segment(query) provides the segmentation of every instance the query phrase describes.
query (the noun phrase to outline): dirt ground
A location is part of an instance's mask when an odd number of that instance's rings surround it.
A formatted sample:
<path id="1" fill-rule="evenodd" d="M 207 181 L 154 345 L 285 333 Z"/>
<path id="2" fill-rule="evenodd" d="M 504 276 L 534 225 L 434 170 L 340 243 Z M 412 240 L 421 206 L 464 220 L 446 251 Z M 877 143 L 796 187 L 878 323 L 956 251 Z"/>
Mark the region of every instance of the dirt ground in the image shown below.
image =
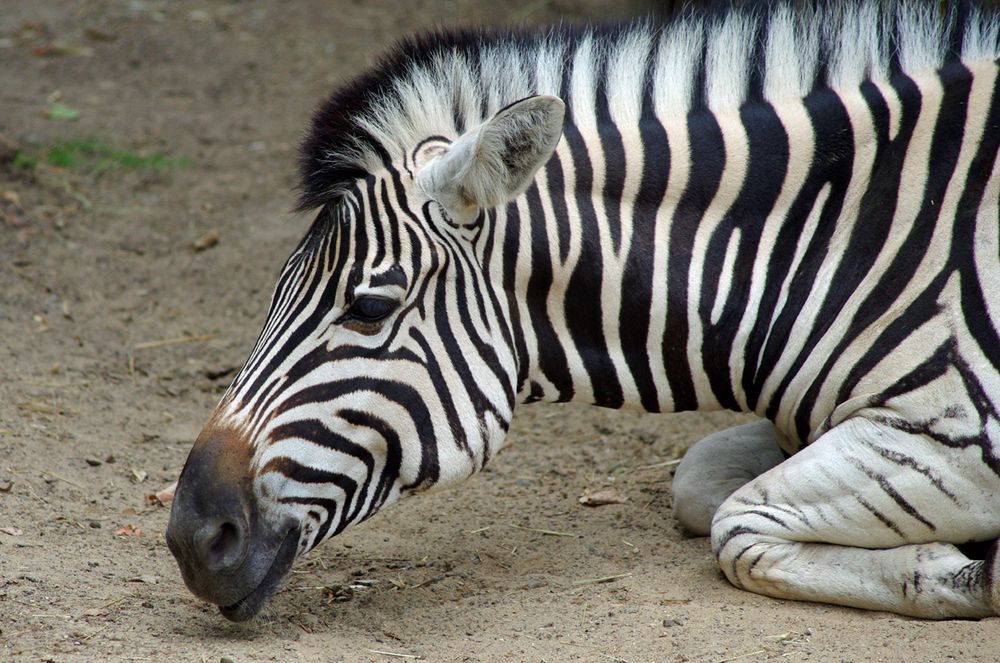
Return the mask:
<path id="1" fill-rule="evenodd" d="M 146 497 L 175 478 L 197 431 L 249 350 L 262 321 L 275 274 L 310 220 L 292 214 L 296 143 L 319 99 L 403 32 L 436 24 L 530 22 L 615 16 L 598 0 L 321 2 L 49 1 L 4 4 L 0 25 L 0 661 L 247 661 L 258 660 L 429 661 L 996 661 L 1000 653 L 1000 621 L 930 623 L 883 614 L 766 599 L 730 588 L 715 566 L 706 539 L 684 538 L 671 518 L 669 461 L 706 433 L 742 420 L 732 414 L 647 416 L 580 407 L 537 406 L 519 411 L 512 434 L 515 444 L 484 473 L 453 490 L 406 501 L 320 547 L 298 565 L 290 582 L 258 620 L 235 626 L 186 592 L 162 537 L 169 510 Z M 629 498 L 626 504 L 589 508 L 577 504 L 582 493 L 610 487 Z"/>

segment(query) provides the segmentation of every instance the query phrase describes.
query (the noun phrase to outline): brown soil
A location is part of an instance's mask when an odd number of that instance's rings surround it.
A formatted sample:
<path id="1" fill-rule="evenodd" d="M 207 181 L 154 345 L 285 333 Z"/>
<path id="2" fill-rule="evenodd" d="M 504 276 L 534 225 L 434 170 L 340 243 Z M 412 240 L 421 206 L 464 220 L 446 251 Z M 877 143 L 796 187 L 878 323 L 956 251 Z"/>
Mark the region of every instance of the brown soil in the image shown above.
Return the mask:
<path id="1" fill-rule="evenodd" d="M 295 145 L 317 100 L 406 30 L 457 21 L 492 23 L 610 17 L 600 0 L 501 3 L 489 0 L 265 3 L 146 0 L 75 2 L 7 3 L 0 15 L 0 452 L 0 660 L 187 660 L 501 661 L 996 660 L 1000 637 L 997 621 L 932 623 L 827 606 L 775 601 L 735 590 L 719 574 L 705 539 L 684 538 L 670 516 L 670 468 L 642 469 L 675 457 L 701 435 L 741 420 L 733 415 L 646 416 L 579 407 L 538 406 L 518 412 L 512 446 L 484 473 L 457 489 L 406 501 L 324 545 L 305 559 L 262 617 L 248 624 L 232 625 L 187 593 L 162 539 L 168 511 L 145 496 L 174 480 L 195 435 L 256 337 L 277 270 L 309 222 L 287 212 L 293 203 Z M 98 139 L 138 155 L 162 152 L 185 161 L 167 168 L 106 168 L 98 162 L 60 169 L 44 157 L 34 169 L 11 164 L 9 142 L 36 156 L 66 138 Z M 578 496 L 609 487 L 628 497 L 626 504 L 585 509 Z M 44 114 L 56 101 L 80 112 L 76 121 L 59 121 Z M 203 338 L 184 344 L 143 347 L 146 342 L 192 336 Z M 218 244 L 197 252 L 191 244 L 213 230 Z"/>

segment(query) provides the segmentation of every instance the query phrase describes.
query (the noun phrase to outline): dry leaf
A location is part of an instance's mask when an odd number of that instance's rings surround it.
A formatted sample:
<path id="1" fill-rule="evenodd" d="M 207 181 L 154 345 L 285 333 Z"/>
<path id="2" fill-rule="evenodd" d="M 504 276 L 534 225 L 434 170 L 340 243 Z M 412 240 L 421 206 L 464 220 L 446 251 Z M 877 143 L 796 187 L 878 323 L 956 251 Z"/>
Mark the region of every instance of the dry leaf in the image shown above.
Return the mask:
<path id="1" fill-rule="evenodd" d="M 158 576 L 154 575 L 141 575 L 141 576 L 130 578 L 128 582 L 138 582 L 146 584 L 157 584 L 159 580 Z"/>
<path id="2" fill-rule="evenodd" d="M 155 493 L 147 494 L 146 498 L 148 503 L 151 505 L 163 505 L 169 502 L 173 499 L 176 486 L 176 481 L 175 483 Z"/>
<path id="3" fill-rule="evenodd" d="M 60 56 L 83 57 L 88 58 L 94 56 L 94 51 L 92 47 L 72 44 L 58 40 L 56 40 L 38 47 L 32 53 L 37 57 L 56 57 Z"/>
<path id="4" fill-rule="evenodd" d="M 590 507 L 594 507 L 615 504 L 622 504 L 627 502 L 627 497 L 622 495 L 611 489 L 602 489 L 589 494 L 589 492 L 580 497 L 578 501 L 582 505 Z"/>
<path id="5" fill-rule="evenodd" d="M 191 247 L 196 251 L 203 251 L 213 247 L 219 243 L 219 235 L 217 231 L 212 230 L 207 232 L 193 242 Z"/>
<path id="6" fill-rule="evenodd" d="M 115 536 L 123 536 L 139 538 L 143 535 L 140 529 L 131 524 L 126 524 L 114 532 Z"/>
<path id="7" fill-rule="evenodd" d="M 91 39 L 96 41 L 107 42 L 115 41 L 118 37 L 116 34 L 94 27 L 86 27 L 83 31 L 86 36 Z"/>
<path id="8" fill-rule="evenodd" d="M 59 414 L 59 408 L 41 401 L 24 401 L 17 404 L 18 409 L 27 412 L 39 414 Z"/>

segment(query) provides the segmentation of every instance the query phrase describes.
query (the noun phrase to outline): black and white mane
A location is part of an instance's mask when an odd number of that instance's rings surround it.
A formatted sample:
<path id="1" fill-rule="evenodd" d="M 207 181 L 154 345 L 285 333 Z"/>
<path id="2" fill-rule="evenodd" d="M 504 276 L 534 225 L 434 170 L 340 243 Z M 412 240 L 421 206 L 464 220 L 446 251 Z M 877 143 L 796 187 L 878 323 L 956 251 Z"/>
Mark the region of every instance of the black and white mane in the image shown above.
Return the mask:
<path id="1" fill-rule="evenodd" d="M 428 136 L 454 137 L 480 123 L 513 101 L 536 93 L 562 97 L 568 106 L 568 121 L 584 125 L 595 108 L 617 121 L 637 123 L 644 112 L 654 112 L 664 122 L 704 108 L 715 113 L 737 110 L 745 104 L 799 100 L 819 88 L 845 89 L 889 79 L 896 71 L 908 74 L 936 69 L 952 59 L 971 61 L 1000 58 L 1000 18 L 965 2 L 953 3 L 949 10 L 940 12 L 937 3 L 860 0 L 802 9 L 783 1 L 770 6 L 714 12 L 687 12 L 660 26 L 648 21 L 608 27 L 561 27 L 540 31 L 442 31 L 399 42 L 373 69 L 344 85 L 321 105 L 301 148 L 301 210 L 318 207 L 334 199 L 345 186 L 405 153 Z M 587 114 L 572 112 L 585 106 Z"/>

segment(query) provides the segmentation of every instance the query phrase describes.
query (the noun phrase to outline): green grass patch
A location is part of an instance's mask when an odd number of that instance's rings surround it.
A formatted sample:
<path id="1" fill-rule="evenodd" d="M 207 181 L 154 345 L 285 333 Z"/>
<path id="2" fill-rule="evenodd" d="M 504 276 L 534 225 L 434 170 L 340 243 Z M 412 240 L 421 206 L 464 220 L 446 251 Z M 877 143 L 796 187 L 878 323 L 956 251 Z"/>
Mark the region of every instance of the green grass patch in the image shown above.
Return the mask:
<path id="1" fill-rule="evenodd" d="M 116 170 L 135 170 L 162 171 L 180 168 L 188 166 L 188 160 L 182 157 L 173 157 L 162 153 L 142 154 L 123 149 L 101 140 L 92 138 L 77 138 L 58 141 L 48 146 L 18 151 L 14 159 L 14 166 L 30 170 L 45 165 L 64 169 L 100 173 Z"/>

